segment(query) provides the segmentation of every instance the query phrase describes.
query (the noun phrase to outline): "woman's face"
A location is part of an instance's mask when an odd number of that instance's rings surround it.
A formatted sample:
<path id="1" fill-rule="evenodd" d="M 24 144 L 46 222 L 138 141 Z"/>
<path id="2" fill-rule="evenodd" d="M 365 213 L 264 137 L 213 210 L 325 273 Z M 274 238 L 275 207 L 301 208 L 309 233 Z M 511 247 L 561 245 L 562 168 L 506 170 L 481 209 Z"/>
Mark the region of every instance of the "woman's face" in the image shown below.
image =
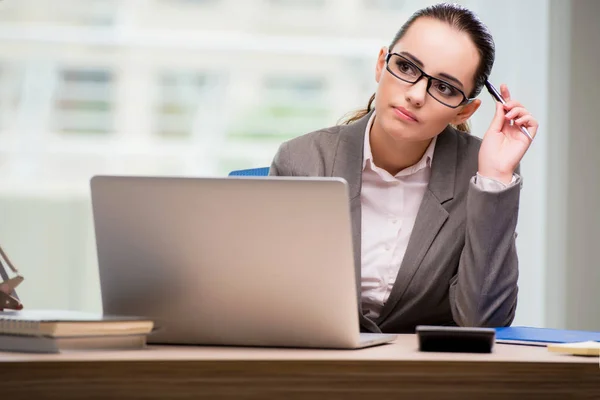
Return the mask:
<path id="1" fill-rule="evenodd" d="M 467 105 L 451 108 L 444 105 L 427 93 L 427 79 L 424 77 L 414 84 L 408 83 L 397 78 L 386 69 L 385 60 L 387 49 L 383 48 L 380 52 L 376 68 L 376 78 L 378 85 L 375 101 L 376 119 L 385 132 L 393 138 L 414 141 L 421 141 L 430 139 L 437 135 L 450 123 L 457 125 L 467 120 L 480 105 L 480 100 L 476 100 Z M 480 58 L 476 47 L 468 35 L 453 28 L 449 24 L 430 18 L 423 17 L 416 20 L 403 37 L 398 41 L 390 52 L 400 54 L 422 69 L 427 74 L 444 81 L 459 89 L 468 97 L 474 86 L 474 79 Z M 410 66 L 401 62 L 395 67 L 410 72 Z M 439 84 L 434 90 L 440 90 L 440 93 L 448 93 L 448 87 Z"/>

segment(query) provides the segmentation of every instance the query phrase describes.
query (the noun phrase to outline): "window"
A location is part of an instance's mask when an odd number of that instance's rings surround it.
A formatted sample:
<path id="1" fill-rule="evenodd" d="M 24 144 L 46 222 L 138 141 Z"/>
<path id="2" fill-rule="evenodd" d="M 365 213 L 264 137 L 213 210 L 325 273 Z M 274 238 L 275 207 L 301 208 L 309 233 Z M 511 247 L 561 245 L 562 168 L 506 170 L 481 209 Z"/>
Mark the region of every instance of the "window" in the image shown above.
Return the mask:
<path id="1" fill-rule="evenodd" d="M 10 128 L 17 112 L 19 100 L 19 87 L 20 89 L 22 75 L 16 67 L 8 63 L 0 64 L 0 132 Z"/>
<path id="2" fill-rule="evenodd" d="M 0 1 L 0 19 L 4 21 L 19 22 L 24 22 L 31 25 L 44 24 L 59 24 L 67 26 L 109 26 L 114 24 L 117 13 L 118 6 L 123 2 L 116 0 L 66 0 L 54 1 L 24 0 L 12 1 L 9 0 L 5 1 Z"/>
<path id="3" fill-rule="evenodd" d="M 369 10 L 390 11 L 397 11 L 404 10 L 406 5 L 404 0 L 363 0 L 365 8 Z M 416 5 L 415 10 L 420 6 Z"/>
<path id="4" fill-rule="evenodd" d="M 106 134 L 114 131 L 114 113 L 113 94 L 115 77 L 112 71 L 105 69 L 73 69 L 62 70 L 59 75 L 55 104 L 55 110 L 54 127 L 56 131 L 63 133 L 88 134 Z"/>
<path id="5" fill-rule="evenodd" d="M 326 0 L 267 0 L 268 5 L 272 7 L 285 8 L 300 8 L 304 9 L 315 8 L 323 8 L 326 4 Z"/>
<path id="6" fill-rule="evenodd" d="M 167 138 L 184 138 L 200 131 L 200 125 L 206 121 L 201 110 L 214 107 L 212 103 L 215 99 L 215 92 L 220 90 L 219 76 L 215 74 L 196 72 L 167 71 L 160 74 L 158 91 L 156 131 L 158 135 Z"/>
<path id="7" fill-rule="evenodd" d="M 217 4 L 222 0 L 176 0 L 177 2 L 182 3 L 194 4 L 198 5 L 207 6 L 212 6 Z M 168 2 L 173 3 L 173 0 L 165 0 Z"/>
<path id="8" fill-rule="evenodd" d="M 229 134 L 230 138 L 249 140 L 270 141 L 278 142 L 305 133 L 323 126 L 327 123 L 330 112 L 326 99 L 327 87 L 325 78 L 312 76 L 269 75 L 264 78 L 261 90 L 257 97 L 261 101 L 249 111 L 237 128 Z"/>
<path id="9" fill-rule="evenodd" d="M 101 26 L 112 26 L 115 22 L 117 11 L 117 2 L 114 0 L 89 0 L 86 2 L 81 2 L 81 0 L 75 0 L 66 7 L 62 8 L 64 14 L 64 18 L 69 20 L 78 25 Z"/>

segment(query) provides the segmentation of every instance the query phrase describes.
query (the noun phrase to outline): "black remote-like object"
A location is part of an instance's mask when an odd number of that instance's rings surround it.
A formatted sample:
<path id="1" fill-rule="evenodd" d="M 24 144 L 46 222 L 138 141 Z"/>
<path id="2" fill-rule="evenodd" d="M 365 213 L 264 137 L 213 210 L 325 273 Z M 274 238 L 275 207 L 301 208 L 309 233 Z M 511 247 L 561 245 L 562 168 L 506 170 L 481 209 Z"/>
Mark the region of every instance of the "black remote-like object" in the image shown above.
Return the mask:
<path id="1" fill-rule="evenodd" d="M 495 330 L 491 328 L 456 327 L 452 326 L 435 326 L 421 325 L 416 327 L 416 331 L 418 338 L 420 351 L 431 352 L 454 352 L 477 353 L 491 353 L 495 340 Z"/>

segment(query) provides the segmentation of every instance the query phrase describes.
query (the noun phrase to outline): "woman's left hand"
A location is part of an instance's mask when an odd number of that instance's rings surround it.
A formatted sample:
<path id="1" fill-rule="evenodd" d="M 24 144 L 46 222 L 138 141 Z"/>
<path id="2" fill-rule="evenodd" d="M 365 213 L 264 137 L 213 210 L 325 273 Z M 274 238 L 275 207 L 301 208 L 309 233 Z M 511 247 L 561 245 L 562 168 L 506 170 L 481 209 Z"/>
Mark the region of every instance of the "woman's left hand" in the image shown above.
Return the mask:
<path id="1" fill-rule="evenodd" d="M 531 144 L 531 140 L 520 130 L 520 126 L 525 127 L 534 139 L 538 129 L 538 122 L 519 102 L 511 100 L 509 91 L 506 85 L 501 85 L 500 91 L 507 104 L 503 106 L 499 101 L 496 105 L 496 113 L 488 130 L 485 134 L 480 148 L 478 160 L 478 173 L 482 176 L 498 180 L 506 184 L 511 182 L 514 171 Z M 510 120 L 515 120 L 511 127 Z"/>

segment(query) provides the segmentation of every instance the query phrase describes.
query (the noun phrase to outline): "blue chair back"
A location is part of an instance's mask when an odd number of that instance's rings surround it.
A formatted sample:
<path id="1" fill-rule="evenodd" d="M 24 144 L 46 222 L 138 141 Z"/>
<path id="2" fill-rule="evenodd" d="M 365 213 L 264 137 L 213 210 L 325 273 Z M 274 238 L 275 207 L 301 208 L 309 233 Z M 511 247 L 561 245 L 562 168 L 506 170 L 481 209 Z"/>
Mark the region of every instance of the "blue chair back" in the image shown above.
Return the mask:
<path id="1" fill-rule="evenodd" d="M 230 171 L 229 176 L 268 176 L 270 168 L 268 167 L 261 167 L 259 168 L 246 169 L 238 170 Z"/>

